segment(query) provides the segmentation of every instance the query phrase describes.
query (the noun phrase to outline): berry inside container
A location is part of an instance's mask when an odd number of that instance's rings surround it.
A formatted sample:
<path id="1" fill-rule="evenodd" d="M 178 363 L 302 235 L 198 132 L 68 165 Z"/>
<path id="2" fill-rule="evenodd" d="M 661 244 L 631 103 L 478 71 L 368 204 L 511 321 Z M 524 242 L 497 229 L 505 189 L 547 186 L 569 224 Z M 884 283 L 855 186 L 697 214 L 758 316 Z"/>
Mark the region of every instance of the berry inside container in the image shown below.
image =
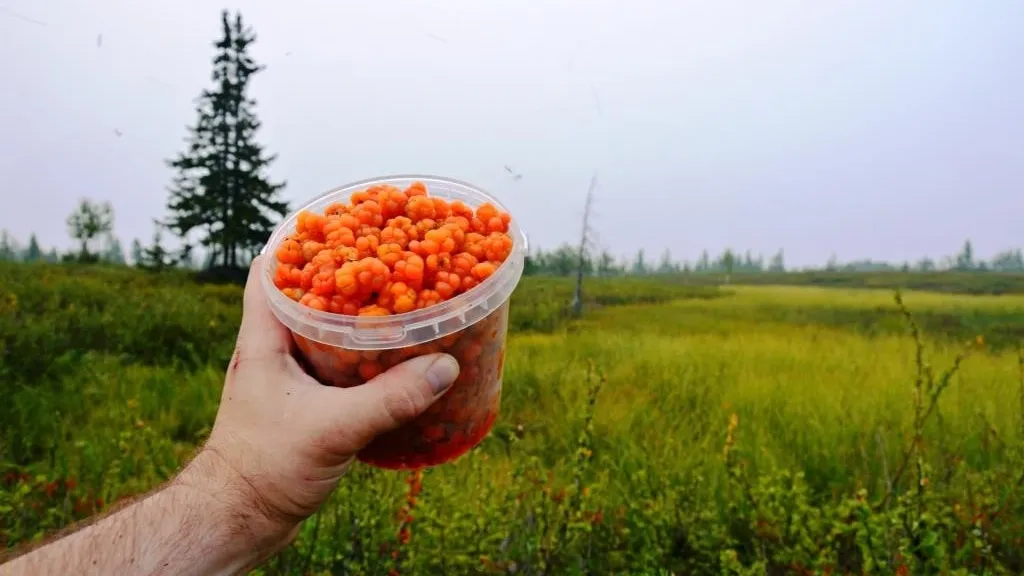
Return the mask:
<path id="1" fill-rule="evenodd" d="M 273 313 L 289 330 L 312 373 L 322 384 L 343 387 L 360 386 L 385 370 L 414 357 L 439 352 L 451 354 L 460 364 L 460 375 L 452 387 L 423 414 L 398 429 L 381 435 L 356 456 L 365 463 L 387 469 L 418 469 L 452 461 L 476 446 L 490 431 L 499 413 L 509 300 L 522 275 L 527 246 L 522 231 L 499 201 L 471 184 L 435 176 L 392 176 L 359 181 L 327 192 L 290 214 L 268 240 L 261 278 Z"/>

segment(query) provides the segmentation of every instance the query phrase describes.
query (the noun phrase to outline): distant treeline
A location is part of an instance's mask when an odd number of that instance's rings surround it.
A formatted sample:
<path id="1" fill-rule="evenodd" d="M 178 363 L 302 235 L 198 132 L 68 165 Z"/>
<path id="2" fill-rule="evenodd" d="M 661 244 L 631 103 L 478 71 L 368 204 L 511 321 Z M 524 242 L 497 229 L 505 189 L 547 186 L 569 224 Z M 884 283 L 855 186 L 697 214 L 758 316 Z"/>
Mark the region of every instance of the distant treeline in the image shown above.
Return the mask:
<path id="1" fill-rule="evenodd" d="M 706 249 L 696 261 L 674 261 L 670 251 L 665 250 L 657 260 L 651 260 L 642 249 L 631 259 L 617 259 L 607 250 L 594 255 L 587 250 L 582 259 L 584 275 L 598 276 L 709 273 L 731 274 L 736 273 L 777 273 L 797 270 L 786 266 L 782 249 L 766 260 L 762 254 L 755 255 L 749 250 L 741 253 L 728 249 L 713 258 Z M 822 266 L 801 267 L 803 271 L 820 270 L 835 272 L 926 272 L 947 271 L 970 272 L 1024 272 L 1024 251 L 1020 248 L 1003 250 L 988 261 L 975 256 L 972 244 L 968 239 L 958 254 L 935 260 L 927 257 L 915 262 L 896 263 L 868 260 L 841 262 L 833 256 Z M 565 244 L 551 251 L 537 250 L 527 257 L 526 273 L 537 275 L 568 276 L 576 274 L 581 260 L 578 248 Z"/>
<path id="2" fill-rule="evenodd" d="M 170 250 L 164 247 L 159 233 L 150 244 L 144 245 L 137 239 L 133 240 L 127 255 L 118 238 L 112 234 L 103 234 L 92 239 L 85 249 L 71 250 L 61 252 L 54 248 L 43 249 L 34 234 L 30 235 L 28 243 L 21 243 L 6 231 L 0 231 L 0 261 L 40 262 L 59 263 L 98 263 L 110 265 L 124 265 L 156 270 L 173 268 L 197 271 L 212 267 L 214 263 L 212 256 L 201 257 L 194 251 Z"/>
<path id="3" fill-rule="evenodd" d="M 84 200 L 68 218 L 69 236 L 79 244 L 78 249 L 60 253 L 54 248 L 43 249 L 33 233 L 25 244 L 5 231 L 0 231 L 0 261 L 90 262 L 137 266 L 148 269 L 177 268 L 200 270 L 217 264 L 211 254 L 204 257 L 189 249 L 171 251 L 164 247 L 159 228 L 150 244 L 144 245 L 137 239 L 133 240 L 129 254 L 125 253 L 120 241 L 112 232 L 114 213 L 109 204 L 98 204 Z M 783 250 L 779 251 L 766 260 L 762 254 L 754 255 L 750 250 L 740 253 L 728 249 L 713 258 L 706 249 L 696 261 L 677 261 L 667 249 L 655 260 L 651 260 L 642 249 L 631 259 L 616 259 L 608 250 L 593 254 L 588 250 L 582 259 L 584 276 L 612 276 L 702 273 L 734 274 L 794 272 L 798 269 L 786 268 Z M 988 260 L 975 258 L 972 243 L 968 240 L 957 254 L 939 259 L 924 258 L 916 262 L 894 263 L 870 260 L 840 262 L 834 257 L 821 266 L 802 267 L 802 271 L 856 272 L 931 272 L 946 271 L 969 272 L 1024 272 L 1024 251 L 1020 248 L 1004 250 Z M 553 250 L 537 249 L 526 258 L 527 275 L 574 276 L 581 261 L 578 248 L 565 244 Z"/>

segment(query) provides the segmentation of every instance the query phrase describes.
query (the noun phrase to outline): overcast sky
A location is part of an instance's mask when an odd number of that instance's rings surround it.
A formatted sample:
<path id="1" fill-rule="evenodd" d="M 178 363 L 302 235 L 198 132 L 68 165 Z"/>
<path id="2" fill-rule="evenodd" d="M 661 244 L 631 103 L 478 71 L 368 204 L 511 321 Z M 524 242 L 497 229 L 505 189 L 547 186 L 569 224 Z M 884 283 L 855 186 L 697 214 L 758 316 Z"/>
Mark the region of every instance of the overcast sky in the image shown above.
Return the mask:
<path id="1" fill-rule="evenodd" d="M 549 248 L 578 236 L 585 192 L 593 171 L 599 171 L 595 224 L 602 245 L 620 256 L 644 248 L 652 258 L 668 247 L 676 259 L 695 259 L 704 247 L 715 253 L 728 246 L 769 254 L 783 247 L 788 265 L 824 263 L 833 252 L 842 260 L 868 257 L 901 261 L 953 253 L 968 236 L 982 257 L 1024 241 L 1024 3 L 1017 0 L 884 2 L 880 0 L 618 1 L 237 1 L 222 5 L 206 0 L 0 0 L 0 224 L 24 242 L 33 231 L 44 245 L 70 246 L 64 220 L 80 197 L 111 201 L 116 211 L 116 232 L 123 243 L 152 237 L 152 218 L 163 216 L 171 173 L 163 162 L 182 148 L 187 126 L 194 121 L 193 99 L 207 86 L 221 7 L 240 9 L 259 37 L 252 54 L 268 68 L 254 79 L 251 92 L 264 127 L 258 138 L 279 157 L 270 174 L 288 181 L 286 197 L 294 203 L 351 180 L 392 173 L 434 173 L 476 182 L 505 201 L 536 243 Z M 524 175 L 517 182 L 503 169 L 506 164 Z"/>

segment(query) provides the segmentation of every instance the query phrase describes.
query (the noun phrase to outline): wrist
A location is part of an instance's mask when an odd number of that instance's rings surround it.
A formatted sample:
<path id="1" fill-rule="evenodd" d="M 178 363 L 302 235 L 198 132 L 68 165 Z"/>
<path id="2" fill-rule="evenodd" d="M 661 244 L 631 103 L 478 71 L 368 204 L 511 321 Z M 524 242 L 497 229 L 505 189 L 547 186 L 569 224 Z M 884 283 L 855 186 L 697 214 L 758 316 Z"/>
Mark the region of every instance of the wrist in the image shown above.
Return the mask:
<path id="1" fill-rule="evenodd" d="M 72 573 L 89 566 L 91 573 L 114 574 L 144 573 L 151 574 L 173 574 L 187 576 L 245 574 L 286 545 L 295 534 L 296 523 L 290 529 L 284 524 L 272 521 L 260 513 L 234 471 L 212 455 L 201 453 L 175 478 L 160 489 L 124 508 L 48 545 L 30 552 L 4 567 L 3 573 L 20 574 Z"/>
<path id="2" fill-rule="evenodd" d="M 208 519 L 209 529 L 215 532 L 219 548 L 225 555 L 226 567 L 248 569 L 265 560 L 289 544 L 297 532 L 298 524 L 277 517 L 263 505 L 261 497 L 253 486 L 239 473 L 215 450 L 204 447 L 166 488 L 182 497 L 199 504 L 198 508 Z M 227 570 L 233 574 L 237 570 Z"/>

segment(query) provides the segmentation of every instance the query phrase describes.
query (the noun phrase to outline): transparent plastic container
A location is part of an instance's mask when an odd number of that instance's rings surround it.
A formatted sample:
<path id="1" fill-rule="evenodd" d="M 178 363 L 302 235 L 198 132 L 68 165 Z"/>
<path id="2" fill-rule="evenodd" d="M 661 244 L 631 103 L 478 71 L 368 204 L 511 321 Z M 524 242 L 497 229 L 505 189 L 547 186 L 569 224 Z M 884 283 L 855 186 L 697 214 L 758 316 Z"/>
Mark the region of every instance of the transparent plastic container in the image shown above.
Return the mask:
<path id="1" fill-rule="evenodd" d="M 278 261 L 272 257 L 266 258 L 261 280 L 274 314 L 291 332 L 314 377 L 327 386 L 352 387 L 366 383 L 366 376 L 417 356 L 439 352 L 451 354 L 460 364 L 460 374 L 453 386 L 422 415 L 402 427 L 378 437 L 356 457 L 369 465 L 390 469 L 416 469 L 450 462 L 476 446 L 490 431 L 499 413 L 509 304 L 509 298 L 521 278 L 528 249 L 526 238 L 513 217 L 507 230 L 514 243 L 510 255 L 491 276 L 467 292 L 428 308 L 387 316 L 348 316 L 314 310 L 288 298 L 272 283 Z M 368 179 L 333 189 L 301 206 L 279 225 L 263 250 L 272 256 L 285 237 L 294 230 L 299 213 L 304 210 L 320 213 L 331 203 L 348 201 L 354 192 L 383 183 L 403 189 L 417 181 L 425 183 L 429 196 L 461 201 L 475 209 L 487 201 L 502 211 L 509 212 L 499 201 L 471 184 L 441 177 L 408 175 Z"/>

